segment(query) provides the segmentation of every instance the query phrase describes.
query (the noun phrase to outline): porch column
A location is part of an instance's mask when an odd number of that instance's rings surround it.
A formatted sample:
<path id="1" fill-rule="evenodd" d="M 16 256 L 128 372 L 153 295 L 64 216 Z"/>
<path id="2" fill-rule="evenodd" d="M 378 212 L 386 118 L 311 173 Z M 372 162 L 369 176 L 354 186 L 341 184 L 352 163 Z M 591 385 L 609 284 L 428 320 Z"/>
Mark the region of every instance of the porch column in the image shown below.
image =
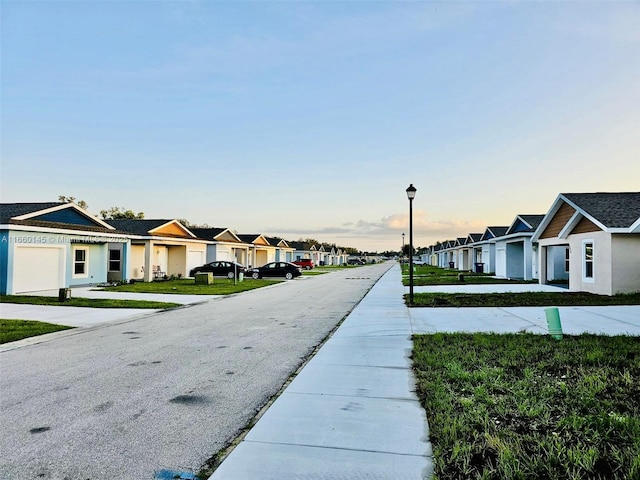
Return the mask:
<path id="1" fill-rule="evenodd" d="M 122 244 L 121 272 L 121 281 L 124 283 L 129 281 L 129 268 L 131 248 L 131 243 L 132 242 L 128 241 Z"/>
<path id="2" fill-rule="evenodd" d="M 523 271 L 525 281 L 532 280 L 532 246 L 531 242 L 526 238 L 523 242 L 523 251 L 524 273 Z"/>
<path id="3" fill-rule="evenodd" d="M 547 246 L 539 245 L 539 284 L 548 284 L 547 273 Z"/>
<path id="4" fill-rule="evenodd" d="M 145 243 L 145 255 L 144 270 L 145 268 L 143 280 L 145 282 L 151 282 L 153 278 L 153 260 L 152 262 L 153 254 L 153 241 L 149 240 L 149 241 Z"/>

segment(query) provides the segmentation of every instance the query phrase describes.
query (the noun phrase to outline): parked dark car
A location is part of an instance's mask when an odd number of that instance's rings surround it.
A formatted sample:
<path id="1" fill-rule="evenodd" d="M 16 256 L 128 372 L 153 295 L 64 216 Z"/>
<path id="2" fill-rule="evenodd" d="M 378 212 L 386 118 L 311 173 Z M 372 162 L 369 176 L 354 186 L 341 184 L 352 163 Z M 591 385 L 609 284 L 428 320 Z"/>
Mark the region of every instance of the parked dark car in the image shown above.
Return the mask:
<path id="1" fill-rule="evenodd" d="M 193 277 L 197 273 L 213 273 L 214 276 L 223 276 L 231 279 L 235 278 L 235 274 L 245 273 L 245 267 L 235 262 L 223 261 L 214 261 L 198 267 L 193 268 L 190 272 L 189 276 Z"/>
<path id="2" fill-rule="evenodd" d="M 313 269 L 315 266 L 313 260 L 309 259 L 299 259 L 292 262 L 290 262 L 301 267 L 307 270 Z"/>
<path id="3" fill-rule="evenodd" d="M 366 263 L 366 261 L 362 259 L 358 259 L 352 258 L 354 259 L 348 259 L 347 261 L 347 265 L 365 265 Z"/>
<path id="4" fill-rule="evenodd" d="M 253 279 L 257 279 L 265 277 L 283 277 L 289 280 L 301 275 L 302 273 L 302 267 L 289 262 L 271 262 L 260 267 L 251 269 L 250 273 Z"/>

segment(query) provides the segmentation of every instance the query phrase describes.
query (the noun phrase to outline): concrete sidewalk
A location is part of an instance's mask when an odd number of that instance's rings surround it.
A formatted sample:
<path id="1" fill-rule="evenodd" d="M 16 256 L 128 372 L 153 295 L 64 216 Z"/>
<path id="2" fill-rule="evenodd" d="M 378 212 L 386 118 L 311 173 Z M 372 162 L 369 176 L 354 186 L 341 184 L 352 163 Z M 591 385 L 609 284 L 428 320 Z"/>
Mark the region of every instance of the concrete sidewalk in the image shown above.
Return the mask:
<path id="1" fill-rule="evenodd" d="M 399 266 L 394 266 L 382 277 L 326 343 L 269 408 L 245 437 L 208 480 L 277 480 L 346 478 L 353 479 L 430 479 L 433 471 L 432 455 L 426 416 L 415 395 L 415 383 L 411 368 L 412 334 L 461 331 L 474 332 L 518 332 L 547 333 L 544 307 L 506 308 L 407 308 L 401 297 L 409 289 L 402 286 Z M 613 335 L 620 334 L 640 335 L 640 306 L 600 307 L 562 307 L 560 311 L 565 334 L 590 332 Z M 531 285 L 463 286 L 464 291 L 476 293 L 491 291 L 567 291 L 559 287 Z M 457 285 L 446 289 L 452 291 Z"/>
<path id="2" fill-rule="evenodd" d="M 277 480 L 346 478 L 351 479 L 429 479 L 432 472 L 431 450 L 425 414 L 414 392 L 414 379 L 409 358 L 412 348 L 410 318 L 402 298 L 404 288 L 401 283 L 399 266 L 394 266 L 382 277 L 326 343 L 271 406 L 210 478 L 214 480 Z"/>

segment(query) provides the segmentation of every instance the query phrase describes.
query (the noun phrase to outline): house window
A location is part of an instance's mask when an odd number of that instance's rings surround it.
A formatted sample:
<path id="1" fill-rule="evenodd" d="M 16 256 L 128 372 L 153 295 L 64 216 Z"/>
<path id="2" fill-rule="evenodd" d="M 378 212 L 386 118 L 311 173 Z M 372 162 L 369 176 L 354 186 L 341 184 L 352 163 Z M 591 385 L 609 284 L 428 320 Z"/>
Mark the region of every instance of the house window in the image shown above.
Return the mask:
<path id="1" fill-rule="evenodd" d="M 567 273 L 569 272 L 570 262 L 569 264 L 570 258 L 570 251 L 568 247 L 566 248 L 565 249 L 565 272 Z"/>
<path id="2" fill-rule="evenodd" d="M 73 257 L 73 277 L 88 277 L 88 248 L 74 248 Z"/>
<path id="3" fill-rule="evenodd" d="M 591 239 L 583 242 L 583 280 L 593 281 L 594 277 L 594 268 L 593 264 L 594 256 L 594 243 Z"/>
<path id="4" fill-rule="evenodd" d="M 120 272 L 121 268 L 121 251 L 117 249 L 109 249 L 109 264 L 108 268 L 109 272 Z"/>

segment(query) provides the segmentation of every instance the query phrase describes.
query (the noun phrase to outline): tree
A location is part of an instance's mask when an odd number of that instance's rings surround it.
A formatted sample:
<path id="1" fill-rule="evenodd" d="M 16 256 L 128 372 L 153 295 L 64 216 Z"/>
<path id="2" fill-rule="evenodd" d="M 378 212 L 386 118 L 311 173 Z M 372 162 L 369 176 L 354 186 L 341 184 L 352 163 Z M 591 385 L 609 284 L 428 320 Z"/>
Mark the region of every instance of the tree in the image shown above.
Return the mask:
<path id="1" fill-rule="evenodd" d="M 185 218 L 179 218 L 177 219 L 176 219 L 179 223 L 187 228 L 212 228 L 211 226 L 206 223 L 200 224 L 196 224 L 191 222 Z"/>
<path id="2" fill-rule="evenodd" d="M 135 213 L 131 210 L 127 210 L 123 207 L 112 207 L 107 210 L 102 210 L 99 215 L 105 220 L 128 219 L 144 219 L 144 212 Z"/>
<path id="3" fill-rule="evenodd" d="M 81 208 L 87 210 L 89 206 L 88 205 L 84 200 L 79 200 L 81 201 L 76 202 L 76 197 L 60 195 L 58 197 L 58 201 L 61 202 L 74 203 L 80 207 Z"/>
<path id="4" fill-rule="evenodd" d="M 411 248 L 409 244 L 405 244 L 402 253 L 403 255 L 407 256 L 411 255 Z M 415 246 L 414 249 L 413 253 L 415 256 Z"/>

